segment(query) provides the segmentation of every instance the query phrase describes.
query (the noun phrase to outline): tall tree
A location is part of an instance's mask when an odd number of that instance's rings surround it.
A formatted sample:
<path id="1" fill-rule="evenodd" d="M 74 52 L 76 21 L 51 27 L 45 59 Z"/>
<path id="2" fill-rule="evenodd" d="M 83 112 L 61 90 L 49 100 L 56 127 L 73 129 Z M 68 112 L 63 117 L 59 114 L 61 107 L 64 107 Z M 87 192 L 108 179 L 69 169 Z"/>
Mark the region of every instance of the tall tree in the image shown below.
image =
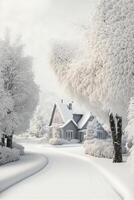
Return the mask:
<path id="1" fill-rule="evenodd" d="M 134 96 L 134 30 L 133 26 L 134 16 L 133 8 L 134 10 L 134 1 L 130 0 L 126 1 L 118 0 L 102 0 L 99 5 L 96 11 L 95 17 L 93 19 L 93 23 L 91 24 L 89 33 L 87 35 L 88 48 L 86 50 L 86 54 L 82 61 L 78 62 L 79 58 L 75 59 L 71 65 L 67 66 L 67 70 L 61 65 L 59 65 L 59 70 L 55 70 L 55 65 L 52 66 L 58 75 L 60 79 L 64 75 L 64 84 L 67 89 L 71 91 L 71 94 L 78 99 L 86 104 L 92 113 L 97 116 L 106 123 L 108 123 L 108 117 L 109 111 L 115 115 L 121 116 L 123 121 L 123 128 L 125 127 L 127 120 L 127 113 L 128 103 L 131 97 Z"/>
<path id="2" fill-rule="evenodd" d="M 1 123 L 0 129 L 1 127 L 1 131 L 7 138 L 7 145 L 8 147 L 12 147 L 12 135 L 14 134 L 18 134 L 26 130 L 29 126 L 30 120 L 32 116 L 36 106 L 38 102 L 38 88 L 34 81 L 34 79 L 32 69 L 32 58 L 28 56 L 25 56 L 24 52 L 23 51 L 23 45 L 17 43 L 11 44 L 11 42 L 7 39 L 0 41 L 0 72 L 3 83 L 3 88 L 5 95 L 6 93 L 6 99 L 8 96 L 6 114 L 0 121 Z"/>
<path id="3" fill-rule="evenodd" d="M 134 63 L 133 59 L 134 49 L 134 40 L 133 36 L 134 32 L 133 26 L 134 16 L 133 8 L 134 6 L 134 2 L 130 0 L 126 1 L 108 0 L 102 0 L 99 5 L 97 9 L 96 14 L 90 27 L 87 39 L 88 44 L 88 48 L 86 50 L 86 54 L 82 61 L 77 57 L 73 60 L 73 64 L 67 66 L 67 71 L 64 65 L 52 65 L 52 66 L 60 79 L 64 76 L 64 80 L 65 86 L 69 88 L 78 99 L 82 99 L 89 107 L 91 111 L 101 118 L 108 122 L 107 117 L 110 109 L 110 111 L 123 117 L 123 122 L 126 123 L 128 102 L 129 102 L 131 96 L 134 96 L 134 90 L 133 86 L 134 80 Z"/>

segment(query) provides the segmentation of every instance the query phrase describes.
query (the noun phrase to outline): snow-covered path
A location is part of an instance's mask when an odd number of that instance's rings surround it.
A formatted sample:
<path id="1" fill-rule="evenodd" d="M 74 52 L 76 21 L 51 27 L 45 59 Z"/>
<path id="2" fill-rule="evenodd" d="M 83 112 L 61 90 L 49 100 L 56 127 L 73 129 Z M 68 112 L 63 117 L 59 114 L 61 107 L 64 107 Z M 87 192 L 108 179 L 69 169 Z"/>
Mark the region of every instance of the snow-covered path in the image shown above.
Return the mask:
<path id="1" fill-rule="evenodd" d="M 40 153 L 44 153 L 49 159 L 49 163 L 46 168 L 45 168 L 37 174 L 21 182 L 1 194 L 1 200 L 13 200 L 17 199 L 22 200 L 32 200 L 36 199 L 41 200 L 120 200 L 121 198 L 112 187 L 98 171 L 89 163 L 85 161 L 85 162 L 70 155 L 68 155 L 63 152 L 58 151 L 53 148 L 36 148 L 35 146 L 35 151 Z"/>

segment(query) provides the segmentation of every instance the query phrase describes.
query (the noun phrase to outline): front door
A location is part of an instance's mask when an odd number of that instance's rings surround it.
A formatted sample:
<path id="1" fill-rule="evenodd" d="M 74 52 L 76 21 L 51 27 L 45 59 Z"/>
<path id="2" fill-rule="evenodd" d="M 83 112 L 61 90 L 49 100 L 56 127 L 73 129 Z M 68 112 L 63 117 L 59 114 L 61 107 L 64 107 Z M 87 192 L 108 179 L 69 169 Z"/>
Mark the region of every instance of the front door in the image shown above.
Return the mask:
<path id="1" fill-rule="evenodd" d="M 70 141 L 73 139 L 73 130 L 67 130 L 66 133 L 66 138 L 69 142 Z"/>

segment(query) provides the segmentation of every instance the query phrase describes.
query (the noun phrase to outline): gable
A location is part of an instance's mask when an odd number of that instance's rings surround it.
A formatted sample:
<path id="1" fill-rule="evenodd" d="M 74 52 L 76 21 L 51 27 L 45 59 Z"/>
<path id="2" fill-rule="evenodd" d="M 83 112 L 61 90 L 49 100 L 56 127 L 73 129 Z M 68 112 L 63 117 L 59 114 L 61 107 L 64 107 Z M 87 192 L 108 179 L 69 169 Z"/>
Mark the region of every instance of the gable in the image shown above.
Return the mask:
<path id="1" fill-rule="evenodd" d="M 61 115 L 57 107 L 56 107 L 53 119 L 52 124 L 59 124 L 59 125 L 64 123 Z"/>
<path id="2" fill-rule="evenodd" d="M 64 130 L 78 130 L 78 128 L 76 124 L 71 120 L 72 121 L 70 121 L 62 126 L 60 127 Z"/>
<path id="3" fill-rule="evenodd" d="M 57 108 L 60 113 L 61 116 L 64 122 L 68 122 L 67 121 L 72 119 L 73 118 L 72 111 L 73 110 L 69 110 L 67 105 L 63 103 L 59 103 L 58 105 L 57 103 Z"/>
<path id="4" fill-rule="evenodd" d="M 73 114 L 73 118 L 76 123 L 78 123 L 82 117 L 82 114 Z"/>
<path id="5" fill-rule="evenodd" d="M 78 128 L 81 130 L 86 129 L 89 121 L 91 121 L 95 118 L 91 115 L 89 116 L 90 115 L 85 115 L 85 117 L 84 115 L 78 124 Z"/>

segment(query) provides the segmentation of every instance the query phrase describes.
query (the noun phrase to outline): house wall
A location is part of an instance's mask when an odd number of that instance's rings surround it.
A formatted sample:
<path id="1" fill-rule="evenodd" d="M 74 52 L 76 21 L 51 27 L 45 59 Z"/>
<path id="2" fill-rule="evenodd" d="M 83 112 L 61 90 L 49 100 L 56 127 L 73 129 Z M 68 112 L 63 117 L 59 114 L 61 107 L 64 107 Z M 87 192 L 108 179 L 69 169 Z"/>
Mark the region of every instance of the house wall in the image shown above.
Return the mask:
<path id="1" fill-rule="evenodd" d="M 64 139 L 68 139 L 66 137 L 66 131 L 71 130 L 73 130 L 73 138 L 71 139 L 77 139 L 77 135 L 78 131 L 77 127 L 74 125 L 72 121 L 64 127 L 62 129 L 62 136 Z"/>
<path id="2" fill-rule="evenodd" d="M 81 131 L 79 129 L 77 136 L 78 134 L 78 140 L 79 138 L 80 142 L 83 142 L 84 140 L 84 136 L 86 133 L 86 129 L 85 129 Z"/>
<path id="3" fill-rule="evenodd" d="M 96 138 L 101 139 L 107 139 L 108 138 L 108 134 L 103 128 L 99 130 L 97 130 L 96 137 Z"/>

